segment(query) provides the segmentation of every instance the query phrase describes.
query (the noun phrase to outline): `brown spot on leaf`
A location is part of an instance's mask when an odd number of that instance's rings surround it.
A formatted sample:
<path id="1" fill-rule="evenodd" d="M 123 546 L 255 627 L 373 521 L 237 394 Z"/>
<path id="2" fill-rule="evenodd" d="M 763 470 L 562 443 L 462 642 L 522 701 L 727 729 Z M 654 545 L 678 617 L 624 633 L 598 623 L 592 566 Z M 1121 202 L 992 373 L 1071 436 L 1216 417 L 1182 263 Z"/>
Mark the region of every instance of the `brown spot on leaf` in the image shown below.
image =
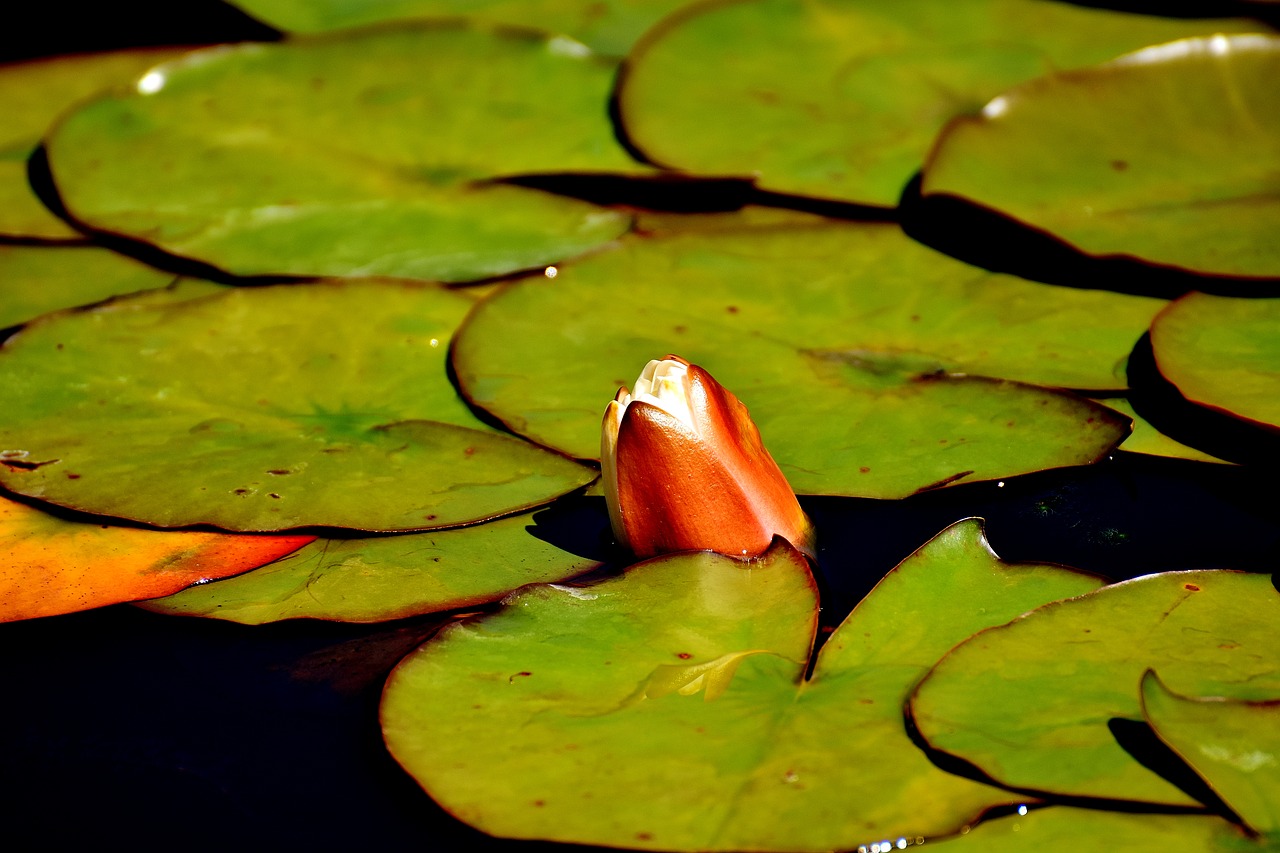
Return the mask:
<path id="1" fill-rule="evenodd" d="M 1110 162 L 1111 168 L 1116 171 L 1126 171 L 1129 165 L 1127 161 L 1120 159 L 1115 159 Z"/>
<path id="2" fill-rule="evenodd" d="M 1200 591 L 1201 588 L 1197 585 L 1189 583 L 1184 584 L 1184 589 L 1191 591 Z"/>
<path id="3" fill-rule="evenodd" d="M 870 467 L 864 466 L 859 467 L 859 472 L 864 474 L 870 472 Z"/>
<path id="4" fill-rule="evenodd" d="M 509 677 L 509 683 L 514 683 L 514 680 L 518 677 L 529 677 L 533 674 L 529 671 L 521 671 Z"/>
<path id="5" fill-rule="evenodd" d="M 676 655 L 679 659 L 686 660 L 690 659 L 692 657 L 692 653 L 682 652 Z"/>

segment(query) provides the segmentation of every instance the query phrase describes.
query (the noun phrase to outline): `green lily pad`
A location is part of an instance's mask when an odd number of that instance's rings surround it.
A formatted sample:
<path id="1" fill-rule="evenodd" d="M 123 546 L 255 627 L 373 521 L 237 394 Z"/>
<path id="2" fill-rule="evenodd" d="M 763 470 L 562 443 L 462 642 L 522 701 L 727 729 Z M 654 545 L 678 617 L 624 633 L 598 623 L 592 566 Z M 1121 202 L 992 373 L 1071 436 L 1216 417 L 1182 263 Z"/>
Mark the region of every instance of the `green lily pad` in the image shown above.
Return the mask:
<path id="1" fill-rule="evenodd" d="M 87 246 L 26 246 L 0 245 L 0 328 L 21 324 L 45 313 L 99 302 L 110 297 L 163 287 L 174 281 L 174 276 L 108 250 Z M 207 282 L 209 288 L 218 286 Z"/>
<path id="2" fill-rule="evenodd" d="M 1280 597 L 1267 576 L 1226 571 L 1190 571 L 1151 575 L 1111 586 L 1075 600 L 1054 603 L 1005 626 L 975 636 L 942 659 L 913 695 L 909 709 L 922 736 L 934 747 L 974 763 L 996 781 L 1014 788 L 1068 795 L 1179 805 L 1195 804 L 1186 793 L 1139 764 L 1117 742 L 1107 727 L 1111 718 L 1142 720 L 1139 684 L 1146 669 L 1156 669 L 1171 688 L 1184 695 L 1220 695 L 1247 700 L 1280 696 Z"/>
<path id="3" fill-rule="evenodd" d="M 172 48 L 157 48 L 63 57 L 18 64 L 0 66 L 0 115 L 5 116 L 0 131 L 0 233 L 6 236 L 63 240 L 79 239 L 81 235 L 49 211 L 33 192 L 27 177 L 27 160 L 49 126 L 60 112 L 103 89 L 125 83 L 153 65 L 178 55 L 183 51 Z"/>
<path id="4" fill-rule="evenodd" d="M 688 0 L 528 0 L 383 0 L 374 4 L 364 0 L 233 0 L 233 4 L 277 29 L 298 33 L 315 33 L 391 20 L 421 17 L 463 15 L 495 23 L 527 26 L 565 34 L 579 40 L 595 51 L 620 57 L 625 55 L 635 40 L 665 14 L 685 4 Z"/>
<path id="5" fill-rule="evenodd" d="M 139 604 L 145 609 L 161 613 L 210 617 L 250 624 L 261 624 L 285 619 L 307 618 L 354 622 L 376 622 L 488 603 L 526 584 L 559 582 L 600 566 L 598 561 L 566 551 L 536 535 L 537 516 L 520 515 L 460 529 L 386 537 L 357 539 L 321 539 L 261 569 L 220 582 L 201 585 L 171 596 Z M 607 516 L 594 519 L 600 538 L 608 531 Z"/>
<path id="6" fill-rule="evenodd" d="M 820 650 L 812 678 L 804 677 L 817 622 L 817 595 L 808 567 L 799 555 L 780 542 L 760 560 L 744 563 L 707 552 L 659 558 L 634 566 L 623 576 L 589 586 L 537 586 L 514 594 L 496 614 L 449 626 L 398 666 L 387 683 L 381 713 L 384 737 L 393 755 L 445 809 L 474 826 L 499 836 L 670 850 L 844 850 L 885 834 L 931 837 L 956 830 L 990 805 L 1009 802 L 1013 794 L 943 772 L 912 744 L 902 721 L 902 701 L 917 678 L 951 645 L 987 625 L 998 624 L 1043 602 L 1097 588 L 1098 579 L 1050 565 L 1004 565 L 991 551 L 976 520 L 949 527 L 886 577 Z M 956 608 L 957 599 L 981 605 Z"/>
<path id="7" fill-rule="evenodd" d="M 458 397 L 445 374 L 450 335 L 473 301 L 436 286 L 368 281 L 235 289 L 173 305 L 147 298 L 120 300 L 89 311 L 55 315 L 24 328 L 0 349 L 0 396 L 7 402 L 0 437 L 0 484 L 19 493 L 78 509 L 171 527 L 204 522 L 235 530 L 276 530 L 320 524 L 371 530 L 423 529 L 477 521 L 528 508 L 590 482 L 596 473 L 556 454 L 482 427 Z"/>
<path id="8" fill-rule="evenodd" d="M 939 483 L 998 477 L 1097 459 L 1128 431 L 1123 417 L 1071 395 L 980 376 L 1080 387 L 1115 386 L 1119 366 L 1164 300 L 1041 285 L 972 268 L 916 244 L 893 225 L 830 225 L 815 227 L 757 228 L 637 240 L 560 267 L 555 280 L 521 281 L 476 308 L 455 343 L 454 364 L 464 394 L 519 433 L 584 459 L 597 456 L 603 406 L 650 359 L 671 351 L 705 367 L 749 406 L 771 452 L 797 491 L 896 498 Z"/>
<path id="9" fill-rule="evenodd" d="M 1108 398 L 1096 401 L 1131 419 L 1133 423 L 1133 433 L 1126 438 L 1120 446 L 1121 450 L 1142 454 L 1225 464 L 1231 464 L 1224 460 L 1196 448 L 1182 443 L 1164 434 L 1138 414 L 1128 400 L 1121 398 Z"/>
<path id="10" fill-rule="evenodd" d="M 1239 828 L 1216 816 L 1136 814 L 1058 806 L 1033 810 L 1026 814 L 984 821 L 960 838 L 948 841 L 942 849 L 950 853 L 979 850 L 990 853 L 1035 851 L 1039 853 L 1076 853 L 1083 849 L 1141 850 L 1194 850 L 1209 853 L 1260 853 L 1278 848 L 1247 837 Z"/>
<path id="11" fill-rule="evenodd" d="M 1160 373 L 1189 401 L 1280 431 L 1280 299 L 1243 299 L 1192 293 L 1172 303 L 1151 325 L 1151 346 Z"/>
<path id="12" fill-rule="evenodd" d="M 1182 40 L 1146 49 L 1093 68 L 1047 76 L 998 96 L 979 115 L 955 120 L 941 137 L 924 172 L 922 193 L 961 196 L 997 210 L 1047 232 L 1091 255 L 1124 255 L 1197 272 L 1246 277 L 1280 277 L 1280 144 L 1280 112 L 1275 107 L 1275 82 L 1280 76 L 1280 37 L 1256 34 Z"/>
<path id="13" fill-rule="evenodd" d="M 498 34 L 461 25 L 419 22 L 271 45 L 250 45 L 199 52 L 146 74 L 131 91 L 95 100 L 62 120 L 46 141 L 53 178 L 71 214 L 94 229 L 118 232 L 238 274 L 381 275 L 455 281 L 476 279 L 544 265 L 608 242 L 628 228 L 629 216 L 572 199 L 487 181 L 523 173 L 638 170 L 615 140 L 606 109 L 614 65 L 546 35 L 505 30 Z"/>
<path id="14" fill-rule="evenodd" d="M 1280 698 L 1256 702 L 1229 700 L 1215 697 L 1199 699 L 1179 695 L 1169 690 L 1154 672 L 1149 672 L 1142 678 L 1141 693 L 1144 714 L 1156 733 L 1195 770 L 1252 830 L 1280 837 Z"/>
<path id="15" fill-rule="evenodd" d="M 751 2 L 701 3 L 653 28 L 630 54 L 618 95 L 627 136 L 655 162 L 701 173 L 755 175 L 761 188 L 893 207 L 911 176 L 920 168 L 937 133 L 951 117 L 972 112 L 1007 88 L 1055 69 L 1090 65 L 1147 45 L 1203 33 L 1248 31 L 1259 25 L 1241 20 L 1174 20 L 1087 9 L 1045 0 L 919 0 L 757 0 Z"/>

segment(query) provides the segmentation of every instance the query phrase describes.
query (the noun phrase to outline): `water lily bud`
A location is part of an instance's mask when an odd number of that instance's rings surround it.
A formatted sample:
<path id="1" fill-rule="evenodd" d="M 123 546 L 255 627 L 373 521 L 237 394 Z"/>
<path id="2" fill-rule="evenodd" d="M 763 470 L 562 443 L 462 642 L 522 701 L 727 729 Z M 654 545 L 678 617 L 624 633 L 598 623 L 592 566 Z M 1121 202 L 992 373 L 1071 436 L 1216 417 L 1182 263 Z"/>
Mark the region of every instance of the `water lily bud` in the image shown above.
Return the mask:
<path id="1" fill-rule="evenodd" d="M 813 557 L 814 530 L 777 464 L 769 454 L 745 406 L 706 371 L 675 356 L 649 362 L 636 382 L 634 394 L 623 387 L 605 410 L 602 432 L 602 473 L 612 528 L 618 541 L 641 557 L 682 550 L 710 550 L 737 557 L 762 555 L 776 534 Z"/>

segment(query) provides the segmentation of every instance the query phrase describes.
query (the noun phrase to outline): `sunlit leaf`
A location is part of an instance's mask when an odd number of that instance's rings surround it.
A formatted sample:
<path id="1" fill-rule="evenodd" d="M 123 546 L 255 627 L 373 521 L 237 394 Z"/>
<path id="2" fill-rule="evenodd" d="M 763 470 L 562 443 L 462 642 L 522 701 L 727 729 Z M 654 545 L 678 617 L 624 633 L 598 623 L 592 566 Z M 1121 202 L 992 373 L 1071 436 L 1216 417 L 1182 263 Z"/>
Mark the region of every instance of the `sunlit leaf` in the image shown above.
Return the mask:
<path id="1" fill-rule="evenodd" d="M 933 836 L 957 830 L 989 805 L 1010 802 L 1015 795 L 941 771 L 909 740 L 900 707 L 913 682 L 951 645 L 987 625 L 998 624 L 1043 602 L 1093 589 L 1099 581 L 1058 567 L 1002 564 L 990 550 L 976 520 L 950 527 L 891 573 L 832 636 L 820 652 L 812 679 L 803 680 L 819 603 L 811 575 L 801 557 L 781 543 L 759 561 L 743 563 L 708 553 L 659 558 L 634 567 L 621 577 L 588 586 L 540 586 L 512 595 L 498 613 L 448 627 L 400 665 L 389 681 L 381 708 L 384 737 L 393 754 L 445 809 L 487 832 L 502 836 L 673 850 L 845 850 L 884 834 Z M 982 601 L 982 607 L 955 607 L 955 601 Z"/>
<path id="2" fill-rule="evenodd" d="M 1097 459 L 1126 433 L 1124 418 L 1073 396 L 981 376 L 1081 387 L 1114 387 L 1124 358 L 1164 300 L 1041 285 L 969 267 L 914 243 L 890 224 L 740 229 L 636 241 L 560 267 L 556 278 L 516 283 L 474 311 L 455 345 L 454 366 L 467 397 L 522 434 L 583 458 L 597 455 L 603 405 L 650 359 L 671 351 L 705 367 L 746 403 L 793 488 L 807 492 L 899 497 L 938 483 L 997 477 Z"/>
<path id="3" fill-rule="evenodd" d="M 141 77 L 133 91 L 93 101 L 61 122 L 47 142 L 54 181 L 73 215 L 93 227 L 122 233 L 239 274 L 389 275 L 444 280 L 470 280 L 543 265 L 607 242 L 629 227 L 627 215 L 534 190 L 487 183 L 488 179 L 523 173 L 638 169 L 614 139 L 606 108 L 614 64 L 531 31 L 493 33 L 460 25 L 419 23 L 287 42 L 203 51 Z"/>
<path id="4" fill-rule="evenodd" d="M 1250 828 L 1257 832 L 1275 834 L 1280 842 L 1280 696 L 1259 702 L 1234 701 L 1216 697 L 1192 698 L 1171 692 L 1154 672 L 1148 672 L 1142 680 L 1141 693 L 1144 715 L 1159 737 L 1182 757 Z"/>
<path id="5" fill-rule="evenodd" d="M 269 562 L 312 541 L 312 536 L 256 536 L 184 531 L 160 531 L 67 520 L 6 498 L 0 498 L 0 615 L 1 622 L 67 613 L 122 602 L 167 595 L 195 584 L 244 572 Z"/>
<path id="6" fill-rule="evenodd" d="M 1159 371 L 1188 400 L 1280 431 L 1280 299 L 1242 299 L 1191 293 L 1173 303 L 1154 320 L 1151 331 L 1151 345 Z"/>
<path id="7" fill-rule="evenodd" d="M 233 0 L 234 4 L 276 28 L 296 33 L 313 33 L 391 20 L 418 17 L 464 15 L 496 23 L 529 26 L 572 36 L 599 53 L 623 56 L 638 37 L 665 14 L 685 4 L 687 0 L 520 0 L 368 0 Z"/>
<path id="8" fill-rule="evenodd" d="M 751 175 L 766 189 L 893 207 L 909 179 L 922 165 L 936 134 L 950 118 L 974 112 L 1004 89 L 1054 70 L 1098 63 L 1143 46 L 1196 34 L 1255 30 L 1259 25 L 1241 20 L 1174 20 L 1087 9 L 1045 0 L 758 0 L 701 3 L 653 28 L 630 55 L 618 96 L 625 128 L 632 141 L 657 163 L 703 173 Z"/>
<path id="9" fill-rule="evenodd" d="M 1130 418 L 1134 425 L 1133 433 L 1125 439 L 1120 446 L 1121 450 L 1150 455 L 1191 460 L 1222 463 L 1224 460 L 1190 446 L 1181 443 L 1159 431 L 1136 412 L 1131 404 L 1125 398 L 1107 398 L 1097 401 L 1104 405 Z"/>
<path id="10" fill-rule="evenodd" d="M 0 428 L 0 482 L 14 491 L 71 507 L 173 527 L 202 522 L 239 530 L 278 530 L 314 524 L 374 530 L 424 529 L 485 519 L 542 503 L 591 481 L 596 473 L 558 455 L 483 427 L 458 398 L 446 375 L 445 356 L 453 329 L 473 302 L 439 287 L 370 281 L 236 289 L 176 304 L 124 299 L 94 310 L 58 315 L 24 328 L 0 349 L 0 395 L 7 403 Z"/>
<path id="11" fill-rule="evenodd" d="M 353 622 L 382 621 L 490 602 L 526 584 L 561 581 L 599 566 L 598 561 L 564 550 L 541 536 L 539 514 L 523 515 L 454 530 L 364 539 L 320 539 L 287 558 L 253 572 L 140 605 L 146 609 L 171 614 L 203 616 L 254 624 L 293 618 L 311 618 Z M 607 534 L 608 520 L 602 513 L 589 520 L 581 515 L 573 519 L 585 528 L 595 522 L 595 540 Z"/>
<path id="12" fill-rule="evenodd" d="M 1186 793 L 1138 763 L 1117 741 L 1108 727 L 1111 719 L 1142 720 L 1139 684 L 1146 669 L 1155 669 L 1170 688 L 1184 695 L 1223 695 L 1243 700 L 1280 696 L 1280 597 L 1267 576 L 1226 571 L 1190 571 L 1151 575 L 1111 586 L 1079 599 L 1052 604 L 1008 625 L 982 633 L 955 649 L 934 668 L 912 699 L 910 707 L 918 729 L 930 745 L 972 762 L 999 783 L 1019 788 L 1063 794 L 1182 805 L 1195 803 Z"/>
<path id="13" fill-rule="evenodd" d="M 1097 67 L 1044 77 L 1000 95 L 975 116 L 955 120 L 943 134 L 924 173 L 922 192 L 961 196 L 1000 211 L 1049 233 L 1092 255 L 1123 255 L 1200 272 L 1250 277 L 1280 277 L 1280 125 L 1280 112 L 1275 105 L 1276 80 L 1280 77 L 1280 38 L 1258 34 L 1183 40 L 1142 50 Z"/>
<path id="14" fill-rule="evenodd" d="M 0 172 L 0 235 L 64 240 L 78 238 L 79 234 L 50 212 L 34 194 L 28 181 L 27 160 L 48 127 L 59 113 L 100 90 L 124 83 L 151 66 L 180 54 L 179 48 L 160 48 L 63 57 L 0 66 Z"/>
<path id="15" fill-rule="evenodd" d="M 16 325 L 48 312 L 99 302 L 109 297 L 162 287 L 173 281 L 174 276 L 113 252 L 89 246 L 0 246 L 0 328 Z M 210 289 L 217 285 L 203 283 Z"/>
<path id="16" fill-rule="evenodd" d="M 950 840 L 941 849 L 946 853 L 965 853 L 969 851 L 992 853 L 1032 851 L 1039 853 L 1077 853 L 1083 849 L 1146 850 L 1194 850 L 1209 853 L 1259 853 L 1276 850 L 1275 846 L 1255 842 L 1236 826 L 1219 817 L 1208 815 L 1175 815 L 1139 814 L 1058 806 L 1034 810 L 1024 815 L 1011 816 L 982 822 L 962 837 Z"/>

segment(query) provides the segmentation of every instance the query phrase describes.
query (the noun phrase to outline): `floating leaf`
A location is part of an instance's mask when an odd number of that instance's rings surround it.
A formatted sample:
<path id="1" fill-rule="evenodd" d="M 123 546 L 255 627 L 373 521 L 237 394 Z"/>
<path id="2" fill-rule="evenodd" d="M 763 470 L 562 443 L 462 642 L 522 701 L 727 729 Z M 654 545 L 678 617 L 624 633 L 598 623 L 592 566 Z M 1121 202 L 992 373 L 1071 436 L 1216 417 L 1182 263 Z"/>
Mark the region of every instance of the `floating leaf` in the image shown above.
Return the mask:
<path id="1" fill-rule="evenodd" d="M 1203 33 L 1248 31 L 1259 25 L 1241 20 L 1174 20 L 1087 9 L 1044 0 L 908 0 L 756 0 L 752 2 L 700 3 L 654 27 L 631 53 L 618 91 L 621 113 L 628 138 L 655 162 L 701 173 L 754 175 L 765 189 L 888 206 L 896 205 L 904 186 L 923 163 L 933 139 L 950 118 L 975 111 L 1005 89 L 1055 69 L 1094 64 L 1146 45 Z"/>
<path id="2" fill-rule="evenodd" d="M 167 595 L 195 584 L 244 572 L 269 562 L 312 541 L 312 536 L 255 536 L 186 531 L 159 531 L 67 520 L 5 498 L 0 498 L 0 595 L 0 621 L 11 621 L 73 612 L 116 603 Z"/>
<path id="3" fill-rule="evenodd" d="M 1275 108 L 1275 82 L 1280 76 L 1280 38 L 1255 34 L 1184 40 L 1145 49 L 1097 67 L 1048 76 L 1007 92 L 989 103 L 978 116 L 956 119 L 941 137 L 923 176 L 922 193 L 957 195 L 998 210 L 1053 235 L 1092 255 L 1125 255 L 1199 272 L 1248 277 L 1280 277 L 1280 144 L 1280 111 Z"/>
<path id="4" fill-rule="evenodd" d="M 1134 425 L 1133 433 L 1122 442 L 1120 449 L 1129 452 L 1174 458 L 1220 463 L 1226 463 L 1222 459 L 1193 447 L 1181 443 L 1157 430 L 1154 426 L 1137 414 L 1132 405 L 1125 398 L 1105 398 L 1097 401 L 1131 419 Z"/>
<path id="5" fill-rule="evenodd" d="M 182 51 L 172 48 L 160 48 L 63 57 L 0 67 L 0 114 L 5 118 L 0 130 L 0 235 L 54 239 L 72 239 L 81 236 L 48 210 L 34 193 L 28 181 L 27 161 L 48 127 L 59 113 L 102 89 L 123 84 L 152 65 L 179 55 Z"/>
<path id="6" fill-rule="evenodd" d="M 51 171 L 63 199 L 75 217 L 94 228 L 123 233 L 239 274 L 382 275 L 447 280 L 475 279 L 543 265 L 608 242 L 628 227 L 628 216 L 585 203 L 487 180 L 522 173 L 637 169 L 614 139 L 605 109 L 614 65 L 537 33 L 504 31 L 501 35 L 457 25 L 419 23 L 268 45 L 250 45 L 199 52 L 141 77 L 133 91 L 93 101 L 63 120 L 47 141 Z"/>
<path id="7" fill-rule="evenodd" d="M 531 444 L 484 429 L 459 400 L 445 373 L 445 356 L 453 329 L 473 302 L 439 287 L 370 281 L 237 289 L 177 304 L 125 299 L 93 310 L 59 315 L 26 327 L 0 349 L 0 394 L 6 401 L 5 421 L 0 427 L 0 482 L 11 490 L 70 507 L 168 526 L 208 523 L 237 530 L 275 530 L 320 524 L 374 530 L 425 529 L 480 520 L 534 506 L 591 481 L 594 472 Z"/>
<path id="8" fill-rule="evenodd" d="M 528 0 L 383 0 L 374 4 L 364 0 L 233 0 L 235 5 L 276 28 L 296 33 L 314 33 L 391 20 L 418 17 L 463 15 L 495 23 L 528 26 L 569 35 L 600 53 L 623 56 L 638 37 L 665 14 L 685 4 L 688 0 Z"/>
<path id="9" fill-rule="evenodd" d="M 1195 850 L 1207 853 L 1249 853 L 1276 849 L 1272 846 L 1253 844 L 1239 828 L 1216 816 L 1136 814 L 1056 806 L 1033 810 L 1026 814 L 984 821 L 960 838 L 950 841 L 943 847 L 944 853 L 962 853 L 979 850 L 983 853 L 1022 853 L 1033 850 L 1037 853 L 1076 853 L 1083 849 L 1145 850 Z"/>
<path id="10" fill-rule="evenodd" d="M 1141 681 L 1141 695 L 1144 714 L 1159 737 L 1185 760 L 1250 828 L 1257 832 L 1275 834 L 1280 841 L 1280 697 L 1258 702 L 1234 701 L 1214 697 L 1200 699 L 1177 695 L 1167 688 L 1155 673 L 1148 671 Z"/>
<path id="11" fill-rule="evenodd" d="M 357 622 L 376 622 L 486 603 L 526 584 L 558 582 L 600 566 L 598 561 L 566 551 L 538 536 L 538 516 L 520 515 L 471 527 L 427 533 L 363 539 L 320 539 L 287 558 L 253 572 L 140 605 L 146 609 L 164 613 L 212 617 L 255 625 L 295 617 Z M 598 538 L 608 533 L 608 518 L 598 513 L 593 519 L 575 518 L 583 527 L 593 524 Z"/>
<path id="12" fill-rule="evenodd" d="M 44 313 L 99 302 L 109 297 L 162 287 L 174 280 L 174 276 L 113 252 L 91 246 L 18 246 L 0 245 L 0 328 L 17 325 Z"/>
<path id="13" fill-rule="evenodd" d="M 1151 346 L 1160 373 L 1189 401 L 1280 431 L 1280 299 L 1242 299 L 1192 293 L 1176 301 L 1154 319 L 1151 330 Z"/>
<path id="14" fill-rule="evenodd" d="M 448 627 L 396 668 L 383 695 L 383 735 L 393 755 L 444 808 L 494 835 L 670 850 L 845 850 L 886 833 L 929 836 L 954 831 L 987 806 L 1011 801 L 1009 793 L 941 771 L 909 740 L 901 715 L 902 701 L 916 679 L 952 644 L 987 625 L 997 624 L 1045 601 L 1095 588 L 1099 581 L 1059 567 L 1003 564 L 988 548 L 978 522 L 971 520 L 948 528 L 889 575 L 822 647 L 812 679 L 803 679 L 817 620 L 816 590 L 804 559 L 782 544 L 750 564 L 708 553 L 663 557 L 632 567 L 624 576 L 588 586 L 539 586 L 518 592 L 497 613 Z M 957 601 L 982 602 L 981 607 L 955 607 Z"/>
<path id="15" fill-rule="evenodd" d="M 1091 461 L 1106 453 L 1125 433 L 1125 420 L 1077 397 L 1009 382 L 945 374 L 968 373 L 1080 387 L 1115 386 L 1117 369 L 1164 300 L 1048 286 L 977 270 L 922 247 L 890 225 L 832 225 L 819 227 L 761 228 L 641 240 L 562 266 L 554 280 L 522 281 L 476 308 L 455 344 L 454 365 L 466 396 L 520 433 L 583 458 L 597 455 L 602 406 L 649 359 L 672 351 L 707 368 L 748 405 L 772 453 L 797 491 L 897 498 L 942 482 L 981 479 Z"/>
<path id="16" fill-rule="evenodd" d="M 1184 695 L 1223 695 L 1244 700 L 1280 696 L 1280 597 L 1267 576 L 1226 571 L 1190 571 L 1151 575 L 1111 586 L 1076 600 L 1055 603 L 1002 627 L 982 633 L 955 649 L 927 676 L 911 700 L 910 711 L 922 736 L 934 747 L 973 763 L 1001 785 L 1071 796 L 1098 797 L 1180 805 L 1195 804 L 1181 789 L 1143 767 L 1119 745 L 1109 729 L 1110 719 L 1142 719 L 1139 684 L 1146 669 L 1156 669 L 1171 688 Z"/>

